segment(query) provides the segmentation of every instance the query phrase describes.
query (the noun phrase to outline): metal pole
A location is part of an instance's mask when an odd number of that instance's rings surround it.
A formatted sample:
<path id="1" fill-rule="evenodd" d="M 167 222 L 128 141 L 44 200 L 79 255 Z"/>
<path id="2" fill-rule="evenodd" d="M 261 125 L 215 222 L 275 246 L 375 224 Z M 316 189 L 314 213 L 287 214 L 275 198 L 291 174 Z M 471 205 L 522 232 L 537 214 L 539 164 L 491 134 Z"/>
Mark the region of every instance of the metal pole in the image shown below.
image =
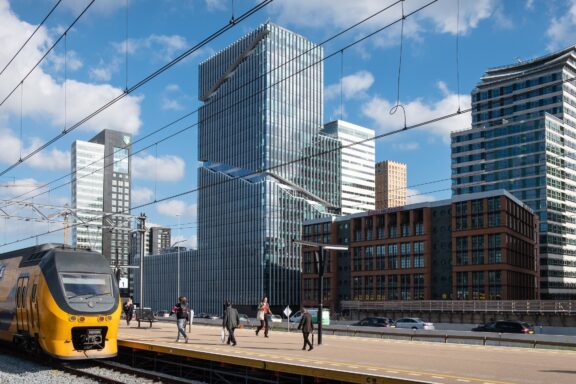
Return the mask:
<path id="1" fill-rule="evenodd" d="M 139 231 L 141 236 L 140 241 L 140 285 L 139 289 L 140 293 L 140 314 L 139 318 L 142 318 L 144 306 L 143 281 L 144 277 L 144 264 L 145 242 L 145 237 L 146 227 L 145 229 L 146 215 L 143 213 L 141 213 L 138 219 L 140 222 L 140 226 Z"/>
<path id="2" fill-rule="evenodd" d="M 319 305 L 317 317 L 318 321 L 318 325 L 317 329 L 318 331 L 317 344 L 320 345 L 322 344 L 322 326 L 323 304 L 323 286 L 324 264 L 324 248 L 320 246 L 319 249 L 318 272 L 319 284 L 318 299 Z"/>
<path id="3" fill-rule="evenodd" d="M 178 247 L 177 250 L 177 295 L 179 298 L 180 294 L 180 251 L 180 247 Z M 179 236 L 181 235 L 180 224 L 180 215 L 176 215 L 178 216 L 178 220 Z"/>

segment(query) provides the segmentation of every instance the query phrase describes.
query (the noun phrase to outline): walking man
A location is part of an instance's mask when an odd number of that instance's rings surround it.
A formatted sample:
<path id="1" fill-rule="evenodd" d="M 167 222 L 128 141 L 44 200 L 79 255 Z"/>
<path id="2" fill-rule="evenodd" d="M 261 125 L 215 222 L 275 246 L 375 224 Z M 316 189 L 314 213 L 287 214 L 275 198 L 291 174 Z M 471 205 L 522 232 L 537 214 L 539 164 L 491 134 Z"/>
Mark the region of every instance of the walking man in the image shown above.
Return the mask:
<path id="1" fill-rule="evenodd" d="M 178 300 L 179 302 L 173 307 L 171 312 L 176 314 L 178 333 L 177 337 L 176 342 L 178 342 L 181 334 L 184 338 L 186 343 L 188 343 L 188 337 L 185 331 L 186 322 L 189 321 L 189 309 L 186 296 L 180 296 Z"/>
<path id="2" fill-rule="evenodd" d="M 309 346 L 308 352 L 313 349 L 313 345 L 309 339 L 310 333 L 312 333 L 314 329 L 312 318 L 309 312 L 304 308 L 302 310 L 303 315 L 300 322 L 298 327 L 299 331 L 301 329 L 303 334 L 304 344 L 301 350 L 305 350 L 307 345 Z"/>
<path id="3" fill-rule="evenodd" d="M 234 333 L 235 329 L 239 326 L 240 321 L 239 316 L 237 309 L 233 308 L 230 301 L 225 301 L 225 310 L 223 320 L 223 327 L 227 329 L 228 334 L 228 338 L 227 343 L 228 345 L 232 344 L 232 346 L 236 346 L 236 341 Z"/>

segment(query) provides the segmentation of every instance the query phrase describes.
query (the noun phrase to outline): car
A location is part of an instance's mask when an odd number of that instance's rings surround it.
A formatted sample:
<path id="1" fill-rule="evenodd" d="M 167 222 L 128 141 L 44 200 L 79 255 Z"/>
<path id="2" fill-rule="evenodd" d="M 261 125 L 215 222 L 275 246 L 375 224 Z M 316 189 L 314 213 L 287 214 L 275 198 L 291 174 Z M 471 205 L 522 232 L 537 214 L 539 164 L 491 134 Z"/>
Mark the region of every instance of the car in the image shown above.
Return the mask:
<path id="1" fill-rule="evenodd" d="M 519 321 L 513 321 L 501 320 L 499 321 L 493 321 L 477 327 L 473 328 L 472 331 L 477 332 L 486 332 L 507 333 L 534 334 L 534 327 L 530 324 L 525 322 Z"/>
<path id="2" fill-rule="evenodd" d="M 358 326 L 379 327 L 395 327 L 394 321 L 392 319 L 384 317 L 367 317 L 351 325 L 354 326 Z"/>
<path id="3" fill-rule="evenodd" d="M 396 321 L 395 324 L 396 328 L 404 328 L 416 330 L 416 329 L 431 330 L 435 330 L 434 323 L 426 322 L 419 318 L 403 318 Z"/>
<path id="4" fill-rule="evenodd" d="M 169 317 L 170 315 L 170 311 L 165 310 L 161 310 L 159 311 L 154 315 L 157 317 Z"/>
<path id="5" fill-rule="evenodd" d="M 282 317 L 278 315 L 268 315 L 268 320 L 269 322 L 278 323 L 278 322 L 281 323 L 282 321 Z"/>
<path id="6" fill-rule="evenodd" d="M 210 319 L 210 315 L 202 312 L 202 313 L 195 314 L 194 317 L 194 318 L 205 319 Z"/>

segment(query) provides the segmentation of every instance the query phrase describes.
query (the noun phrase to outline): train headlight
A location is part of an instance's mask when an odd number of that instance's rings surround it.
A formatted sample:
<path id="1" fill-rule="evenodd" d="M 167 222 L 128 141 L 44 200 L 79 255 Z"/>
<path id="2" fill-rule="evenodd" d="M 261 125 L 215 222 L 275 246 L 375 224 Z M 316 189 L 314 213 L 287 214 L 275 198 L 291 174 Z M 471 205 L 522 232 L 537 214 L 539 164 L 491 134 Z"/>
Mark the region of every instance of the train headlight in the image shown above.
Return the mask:
<path id="1" fill-rule="evenodd" d="M 68 320 L 71 322 L 77 321 L 76 320 L 76 316 L 70 316 Z"/>
<path id="2" fill-rule="evenodd" d="M 103 316 L 99 316 L 98 318 L 98 322 L 102 322 L 105 321 L 105 317 Z"/>
<path id="3" fill-rule="evenodd" d="M 108 315 L 107 318 L 108 321 L 111 321 L 112 320 L 112 316 L 110 315 Z"/>
<path id="4" fill-rule="evenodd" d="M 80 322 L 84 322 L 85 321 L 85 317 L 81 316 L 78 318 L 79 323 Z"/>

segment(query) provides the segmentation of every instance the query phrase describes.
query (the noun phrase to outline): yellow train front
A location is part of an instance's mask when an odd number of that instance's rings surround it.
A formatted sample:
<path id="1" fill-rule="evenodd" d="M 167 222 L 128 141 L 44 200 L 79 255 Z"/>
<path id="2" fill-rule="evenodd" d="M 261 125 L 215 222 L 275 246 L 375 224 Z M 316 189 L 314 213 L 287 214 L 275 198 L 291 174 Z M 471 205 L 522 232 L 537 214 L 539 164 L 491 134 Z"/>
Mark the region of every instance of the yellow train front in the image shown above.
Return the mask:
<path id="1" fill-rule="evenodd" d="M 61 244 L 46 244 L 10 252 L 0 255 L 0 340 L 11 343 L 28 350 L 40 350 L 54 357 L 62 359 L 85 359 L 114 357 L 117 353 L 117 335 L 121 311 L 118 287 L 108 262 L 100 253 L 86 250 L 75 249 Z"/>

